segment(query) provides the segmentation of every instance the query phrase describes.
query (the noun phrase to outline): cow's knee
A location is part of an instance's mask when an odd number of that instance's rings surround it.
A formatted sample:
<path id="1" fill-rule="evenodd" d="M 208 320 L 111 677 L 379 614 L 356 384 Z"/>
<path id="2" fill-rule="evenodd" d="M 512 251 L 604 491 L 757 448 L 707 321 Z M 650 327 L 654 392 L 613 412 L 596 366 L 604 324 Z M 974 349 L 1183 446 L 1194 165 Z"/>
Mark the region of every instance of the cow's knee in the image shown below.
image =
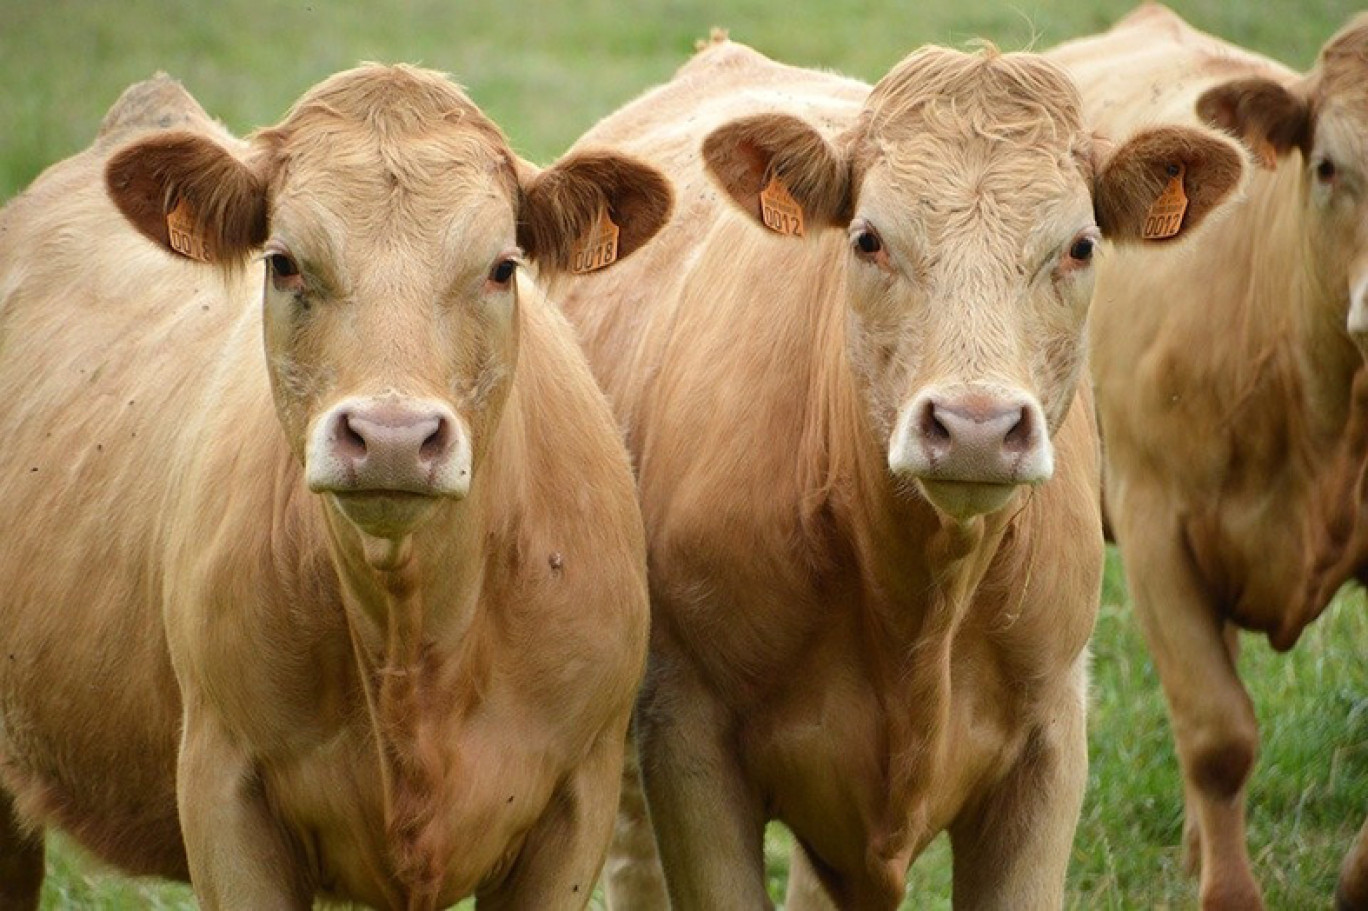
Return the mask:
<path id="1" fill-rule="evenodd" d="M 1368 911 L 1368 821 L 1366 821 L 1342 865 L 1335 895 L 1335 906 L 1338 911 Z"/>
<path id="2" fill-rule="evenodd" d="M 1224 800 L 1232 799 L 1241 792 L 1257 760 L 1258 744 L 1257 729 L 1252 722 L 1248 724 L 1228 725 L 1202 734 L 1188 751 L 1187 768 L 1192 784 L 1206 797 Z"/>

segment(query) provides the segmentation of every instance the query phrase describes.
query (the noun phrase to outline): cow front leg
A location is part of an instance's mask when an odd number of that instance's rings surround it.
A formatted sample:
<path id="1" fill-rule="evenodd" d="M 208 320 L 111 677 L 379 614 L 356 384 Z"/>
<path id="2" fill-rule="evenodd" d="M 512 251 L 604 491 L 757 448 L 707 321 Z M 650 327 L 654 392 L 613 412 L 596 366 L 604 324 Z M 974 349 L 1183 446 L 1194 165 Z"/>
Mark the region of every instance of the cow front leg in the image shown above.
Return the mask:
<path id="1" fill-rule="evenodd" d="M 1087 684 L 1086 655 L 1080 656 L 1052 702 L 1048 720 L 1029 733 L 1020 755 L 1006 776 L 958 817 L 950 828 L 953 857 L 953 906 L 957 909 L 1055 909 L 1062 907 L 1068 862 L 1086 788 L 1087 770 L 1086 716 Z"/>
<path id="2" fill-rule="evenodd" d="M 15 911 L 34 911 L 38 908 L 45 868 L 44 838 L 41 831 L 35 832 L 27 830 L 20 823 L 10 795 L 0 790 L 0 908 Z"/>
<path id="3" fill-rule="evenodd" d="M 1210 604 L 1193 572 L 1176 523 L 1157 519 L 1142 522 L 1129 515 L 1116 527 L 1136 612 L 1160 679 L 1170 716 L 1183 775 L 1187 815 L 1185 842 L 1199 851 L 1201 907 L 1206 911 L 1259 909 L 1264 907 L 1245 844 L 1245 787 L 1257 756 L 1258 734 L 1252 703 L 1237 673 L 1225 623 Z"/>
<path id="4" fill-rule="evenodd" d="M 806 851 L 801 844 L 795 843 L 792 851 L 784 906 L 787 911 L 836 911 L 837 907 L 827 892 Z"/>
<path id="5" fill-rule="evenodd" d="M 602 738 L 561 789 L 553 795 L 545 813 L 529 831 L 509 873 L 498 886 L 477 896 L 477 911 L 519 911 L 525 909 L 576 911 L 587 906 L 604 862 L 613 829 L 613 823 L 620 796 L 623 761 L 624 733 L 620 727 Z"/>
<path id="6" fill-rule="evenodd" d="M 312 906 L 312 891 L 294 845 L 270 813 L 261 781 L 253 765 L 214 713 L 188 693 L 177 771 L 178 808 L 194 891 L 200 907 L 210 911 L 237 909 L 256 911 L 304 911 Z"/>
<path id="7" fill-rule="evenodd" d="M 655 651 L 637 710 L 637 729 L 642 775 L 673 911 L 754 911 L 773 908 L 765 887 L 763 856 L 764 819 L 760 804 L 731 745 L 735 735 L 733 718 L 685 661 Z"/>
<path id="8" fill-rule="evenodd" d="M 651 911 L 668 908 L 668 898 L 640 777 L 635 730 L 629 732 L 622 777 L 622 792 L 614 832 L 603 877 L 608 908 L 612 911 Z"/>
<path id="9" fill-rule="evenodd" d="M 1368 821 L 1365 821 L 1343 863 L 1340 872 L 1335 897 L 1336 911 L 1368 911 Z"/>

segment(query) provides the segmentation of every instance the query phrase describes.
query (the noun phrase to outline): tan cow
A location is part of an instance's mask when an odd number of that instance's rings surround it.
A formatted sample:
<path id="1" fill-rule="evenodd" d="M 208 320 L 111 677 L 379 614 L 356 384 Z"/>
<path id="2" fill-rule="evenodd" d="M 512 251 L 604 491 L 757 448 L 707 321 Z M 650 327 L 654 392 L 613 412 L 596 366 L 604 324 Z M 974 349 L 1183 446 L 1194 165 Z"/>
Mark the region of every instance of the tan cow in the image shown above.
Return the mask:
<path id="1" fill-rule="evenodd" d="M 305 909 L 320 895 L 396 909 L 434 909 L 475 893 L 482 908 L 583 908 L 612 834 L 627 721 L 648 645 L 644 545 L 629 465 L 611 416 L 563 318 L 519 269 L 524 254 L 550 272 L 565 265 L 604 207 L 621 225 L 619 257 L 638 247 L 667 218 L 671 193 L 658 172 L 615 155 L 575 155 L 542 173 L 514 157 L 499 130 L 445 77 L 414 68 L 370 66 L 333 77 L 307 93 L 281 124 L 240 143 L 213 125 L 183 90 L 164 79 L 132 88 L 111 113 L 93 148 L 51 169 L 0 215 L 0 642 L 1 906 L 35 908 L 43 861 L 41 827 L 60 826 L 93 853 L 133 873 L 190 879 L 203 908 Z"/>
<path id="2" fill-rule="evenodd" d="M 1368 435 L 1368 391 L 1360 345 L 1368 328 L 1368 19 L 1361 16 L 1327 44 L 1314 71 L 1304 76 L 1197 31 L 1163 7 L 1147 5 L 1101 36 L 1064 45 L 1051 55 L 1071 69 L 1083 91 L 1088 117 L 1116 136 L 1145 124 L 1204 120 L 1235 132 L 1265 162 L 1239 206 L 1201 232 L 1199 256 L 1176 252 L 1146 258 L 1123 252 L 1100 270 L 1092 327 L 1092 362 L 1107 458 L 1107 503 L 1138 613 L 1167 697 L 1185 782 L 1186 842 L 1191 864 L 1200 863 L 1203 907 L 1252 908 L 1262 905 L 1244 840 L 1244 795 L 1259 743 L 1253 707 L 1236 671 L 1237 628 L 1265 632 L 1275 649 L 1289 649 L 1345 580 L 1368 569 L 1361 478 Z M 1361 841 L 1340 877 L 1345 906 L 1368 909 L 1368 848 Z"/>
<path id="3" fill-rule="evenodd" d="M 1104 234 L 1129 243 L 1169 181 L 1167 168 L 1182 168 L 1193 202 L 1183 226 L 1191 227 L 1236 184 L 1244 166 L 1236 145 L 1206 130 L 1159 128 L 1103 156 L 1082 118 L 1076 92 L 1060 69 L 1033 55 L 922 49 L 874 86 L 775 63 L 746 47 L 718 40 L 664 85 L 600 123 L 579 147 L 610 147 L 658 165 L 677 183 L 679 211 L 655 241 L 621 270 L 554 283 L 626 430 L 636 462 L 647 527 L 653 610 L 652 654 L 637 718 L 644 784 L 674 907 L 684 909 L 768 908 L 761 848 L 766 819 L 783 819 L 804 847 L 796 883 L 813 871 L 839 908 L 896 908 L 910 863 L 937 832 L 949 828 L 955 846 L 955 899 L 961 907 L 1057 908 L 1085 781 L 1085 647 L 1097 606 L 1102 556 L 1095 433 L 1089 397 L 1079 387 L 1094 247 Z M 803 237 L 782 236 L 760 222 L 794 231 L 801 215 Z"/>

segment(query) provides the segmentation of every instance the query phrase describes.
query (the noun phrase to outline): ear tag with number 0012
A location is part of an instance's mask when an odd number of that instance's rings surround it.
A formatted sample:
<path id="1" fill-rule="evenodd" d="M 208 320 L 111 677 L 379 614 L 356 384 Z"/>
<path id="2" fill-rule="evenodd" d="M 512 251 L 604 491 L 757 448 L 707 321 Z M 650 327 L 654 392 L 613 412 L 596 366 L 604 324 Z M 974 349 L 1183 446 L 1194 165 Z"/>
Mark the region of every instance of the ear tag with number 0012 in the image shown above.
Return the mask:
<path id="1" fill-rule="evenodd" d="M 802 208 L 789 192 L 785 183 L 775 174 L 760 192 L 761 213 L 763 223 L 772 230 L 782 235 L 804 236 L 804 220 Z"/>
<path id="2" fill-rule="evenodd" d="M 1169 169 L 1170 178 L 1169 182 L 1147 212 L 1141 234 L 1142 238 L 1148 240 L 1169 238 L 1179 232 L 1188 203 L 1183 187 L 1184 165 L 1171 165 Z"/>

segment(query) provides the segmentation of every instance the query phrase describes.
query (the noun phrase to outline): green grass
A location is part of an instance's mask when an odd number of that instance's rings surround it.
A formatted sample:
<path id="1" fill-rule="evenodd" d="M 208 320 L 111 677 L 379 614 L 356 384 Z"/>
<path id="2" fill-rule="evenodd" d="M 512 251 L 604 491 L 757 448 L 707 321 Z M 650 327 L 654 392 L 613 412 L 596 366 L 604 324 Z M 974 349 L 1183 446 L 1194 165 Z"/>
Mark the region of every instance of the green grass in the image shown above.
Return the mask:
<path id="1" fill-rule="evenodd" d="M 516 149 L 535 161 L 550 161 L 590 124 L 673 71 L 713 25 L 787 62 L 837 69 L 872 81 L 915 46 L 927 42 L 959 44 L 980 35 L 1006 48 L 1047 47 L 1066 38 L 1102 29 L 1132 6 L 1131 0 L 851 0 L 839 5 L 821 0 L 654 0 L 632 4 L 611 0 L 558 4 L 497 0 L 378 0 L 366 3 L 152 0 L 0 0 L 0 201 L 21 190 L 45 166 L 88 145 L 104 112 L 125 86 L 161 68 L 180 78 L 208 110 L 238 132 L 276 121 L 294 98 L 325 75 L 363 60 L 412 61 L 450 71 L 507 131 Z M 1276 656 L 1260 640 L 1249 639 L 1240 665 L 1254 697 L 1265 739 L 1250 798 L 1250 846 L 1272 908 L 1326 908 L 1340 858 L 1368 807 L 1368 614 L 1361 594 L 1343 597 L 1288 656 Z M 1114 556 L 1094 643 L 1090 784 L 1069 876 L 1069 906 L 1082 909 L 1189 907 L 1196 895 L 1180 864 L 1181 788 L 1157 680 L 1125 601 Z M 1324 40 L 1358 8 L 1355 0 L 1192 1 L 1173 5 L 1197 25 L 1303 68 Z M 106 872 L 55 837 L 50 852 L 44 908 L 136 909 L 193 907 L 186 888 L 134 881 Z M 940 839 L 914 867 L 907 908 L 949 908 L 949 850 Z M 781 898 L 790 840 L 777 825 L 770 832 L 768 859 L 774 895 Z"/>

